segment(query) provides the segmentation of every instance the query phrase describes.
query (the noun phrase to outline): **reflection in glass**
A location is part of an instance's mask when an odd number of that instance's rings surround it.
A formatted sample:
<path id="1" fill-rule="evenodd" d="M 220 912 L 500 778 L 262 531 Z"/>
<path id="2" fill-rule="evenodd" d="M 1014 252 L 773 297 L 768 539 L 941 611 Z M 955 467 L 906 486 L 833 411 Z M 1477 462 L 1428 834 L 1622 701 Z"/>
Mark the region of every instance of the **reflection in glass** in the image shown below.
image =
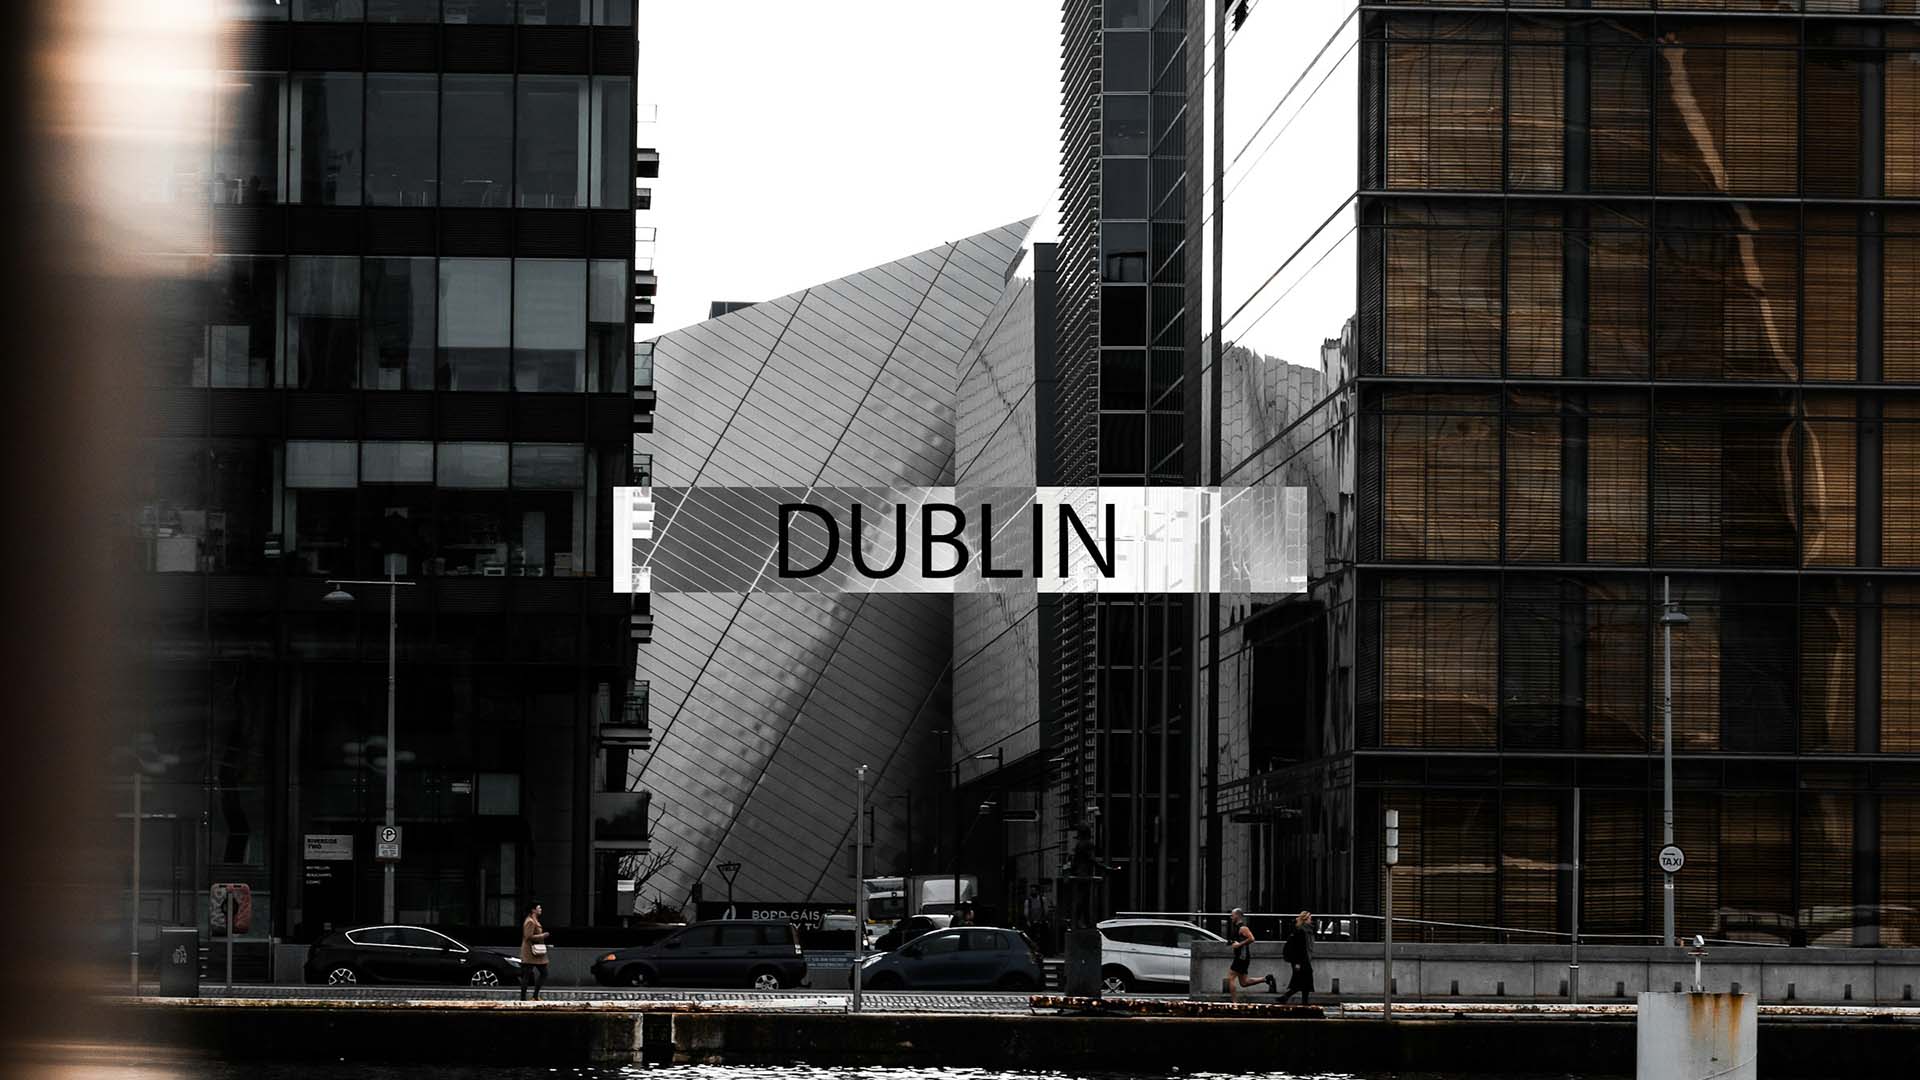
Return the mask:
<path id="1" fill-rule="evenodd" d="M 518 130 L 518 205 L 524 207 L 579 207 L 586 206 L 588 126 L 587 79 L 579 76 L 522 76 L 519 81 Z"/>
<path id="2" fill-rule="evenodd" d="M 293 19 L 308 21 L 360 21 L 365 14 L 362 0 L 293 0 Z"/>
<path id="3" fill-rule="evenodd" d="M 1148 99 L 1144 96 L 1104 95 L 1101 122 L 1103 133 L 1103 152 L 1108 154 L 1143 155 L 1149 152 L 1148 123 Z"/>
<path id="4" fill-rule="evenodd" d="M 435 324 L 435 260 L 429 257 L 415 258 L 368 258 L 364 260 L 364 335 L 362 386 L 371 390 L 432 389 Z"/>
<path id="5" fill-rule="evenodd" d="M 353 388 L 360 334 L 358 321 L 360 290 L 358 259 L 351 257 L 295 257 L 291 258 L 289 268 L 287 357 L 290 369 L 282 385 L 312 390 L 344 390 Z"/>
<path id="6" fill-rule="evenodd" d="M 1104 15 L 1103 24 L 1107 29 L 1130 28 L 1146 28 L 1151 25 L 1147 10 L 1148 4 L 1147 0 L 1104 0 Z"/>
<path id="7" fill-rule="evenodd" d="M 512 77 L 503 75 L 449 75 L 442 78 L 441 180 L 441 206 L 510 206 L 512 170 Z"/>
<path id="8" fill-rule="evenodd" d="M 435 153 L 438 119 L 438 78 L 433 75 L 374 74 L 367 77 L 366 108 L 366 195 L 369 206 L 433 206 L 437 187 L 437 163 Z"/>
<path id="9" fill-rule="evenodd" d="M 361 122 L 362 108 L 361 75 L 352 73 L 300 74 L 292 82 L 289 110 L 292 127 L 290 135 L 290 201 L 300 204 L 359 205 L 361 185 Z"/>
<path id="10" fill-rule="evenodd" d="M 435 22 L 440 16 L 440 0 L 367 0 L 367 14 L 369 22 Z"/>
<path id="11" fill-rule="evenodd" d="M 515 387 L 521 391 L 578 392 L 583 389 L 586 323 L 585 268 L 583 261 L 524 259 L 515 261 L 513 324 Z"/>
<path id="12" fill-rule="evenodd" d="M 590 263 L 587 335 L 589 392 L 624 393 L 632 387 L 625 374 L 630 338 L 626 320 L 628 309 L 625 260 L 595 260 Z"/>
<path id="13" fill-rule="evenodd" d="M 471 490 L 449 491 L 443 479 L 440 497 L 440 545 L 430 572 L 462 575 L 505 576 L 509 552 L 509 541 L 506 525 L 508 497 L 504 491 L 496 492 Z M 501 446 L 501 466 L 505 464 L 505 446 Z"/>
<path id="14" fill-rule="evenodd" d="M 510 265 L 507 259 L 448 259 L 441 261 L 439 284 L 439 336 L 437 386 L 446 390 L 506 390 L 509 384 Z"/>
<path id="15" fill-rule="evenodd" d="M 543 577 L 556 571 L 571 573 L 577 553 L 583 551 L 585 526 L 583 472 L 584 448 L 577 445 L 515 443 L 512 456 L 512 481 L 515 489 L 514 514 L 510 523 L 508 573 Z"/>
<path id="16" fill-rule="evenodd" d="M 591 0 L 593 15 L 593 24 L 597 26 L 626 26 L 632 24 L 633 12 L 633 0 Z"/>
<path id="17" fill-rule="evenodd" d="M 286 448 L 285 541 L 294 573 L 323 574 L 345 572 L 353 531 L 354 488 L 357 483 L 357 447 L 355 443 L 288 440 Z"/>
<path id="18" fill-rule="evenodd" d="M 207 287 L 207 260 L 187 256 L 153 257 L 146 287 L 149 345 L 142 370 L 148 386 L 174 386 L 205 385 L 204 358 Z"/>
<path id="19" fill-rule="evenodd" d="M 281 152 L 285 112 L 282 78 L 278 75 L 250 73 L 222 73 L 218 78 L 215 118 L 212 202 L 218 205 L 275 203 L 285 199 L 285 184 Z"/>
<path id="20" fill-rule="evenodd" d="M 444 21 L 449 24 L 490 24 L 511 23 L 514 18 L 514 0 L 443 0 Z"/>
<path id="21" fill-rule="evenodd" d="M 465 442 L 444 442 L 437 445 L 436 479 L 439 486 L 445 488 L 487 489 L 506 488 L 508 480 L 508 445 L 503 443 Z"/>
<path id="22" fill-rule="evenodd" d="M 1102 162 L 1101 214 L 1104 219 L 1143 219 L 1149 216 L 1149 161 L 1142 159 L 1109 159 Z"/>
<path id="23" fill-rule="evenodd" d="M 270 386 L 273 372 L 278 369 L 280 309 L 280 263 L 279 259 L 230 256 L 215 259 L 203 355 L 194 362 L 195 385 L 262 388 Z"/>
<path id="24" fill-rule="evenodd" d="M 524 25 L 588 25 L 592 6 L 591 0 L 526 0 L 520 6 L 520 22 Z"/>
<path id="25" fill-rule="evenodd" d="M 633 82 L 628 77 L 600 76 L 593 79 L 592 100 L 593 159 L 591 205 L 596 208 L 627 208 L 631 198 L 634 141 Z"/>
<path id="26" fill-rule="evenodd" d="M 370 484 L 432 483 L 434 478 L 434 448 L 432 443 L 420 441 L 369 441 L 360 445 L 360 467 L 362 482 Z"/>

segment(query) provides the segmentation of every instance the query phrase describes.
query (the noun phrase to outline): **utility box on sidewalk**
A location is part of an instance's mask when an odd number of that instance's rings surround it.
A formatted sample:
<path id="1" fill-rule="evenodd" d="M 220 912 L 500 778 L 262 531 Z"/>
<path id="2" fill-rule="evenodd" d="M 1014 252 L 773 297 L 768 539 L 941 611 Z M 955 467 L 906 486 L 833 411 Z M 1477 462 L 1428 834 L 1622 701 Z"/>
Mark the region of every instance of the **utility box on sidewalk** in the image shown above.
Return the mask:
<path id="1" fill-rule="evenodd" d="M 158 936 L 160 951 L 159 976 L 161 996 L 198 997 L 200 966 L 198 929 L 194 927 L 161 927 Z"/>
<path id="2" fill-rule="evenodd" d="M 1067 936 L 1066 959 L 1062 974 L 1062 991 L 1066 996 L 1081 997 L 1101 997 L 1102 936 L 1097 929 L 1072 929 Z"/>

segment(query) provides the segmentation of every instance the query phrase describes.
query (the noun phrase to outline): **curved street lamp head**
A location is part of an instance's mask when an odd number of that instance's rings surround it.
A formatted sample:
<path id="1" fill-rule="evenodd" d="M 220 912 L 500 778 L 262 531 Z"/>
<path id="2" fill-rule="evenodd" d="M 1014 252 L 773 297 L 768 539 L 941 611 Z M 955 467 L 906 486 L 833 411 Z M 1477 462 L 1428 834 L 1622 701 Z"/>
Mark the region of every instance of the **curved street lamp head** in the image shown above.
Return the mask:
<path id="1" fill-rule="evenodd" d="M 1676 605 L 1670 605 L 1659 618 L 1660 625 L 1669 626 L 1684 626 L 1690 624 L 1691 620 L 1689 616 Z"/>
<path id="2" fill-rule="evenodd" d="M 322 598 L 323 603 L 336 607 L 352 606 L 355 602 L 355 597 L 344 589 L 337 586 Z"/>

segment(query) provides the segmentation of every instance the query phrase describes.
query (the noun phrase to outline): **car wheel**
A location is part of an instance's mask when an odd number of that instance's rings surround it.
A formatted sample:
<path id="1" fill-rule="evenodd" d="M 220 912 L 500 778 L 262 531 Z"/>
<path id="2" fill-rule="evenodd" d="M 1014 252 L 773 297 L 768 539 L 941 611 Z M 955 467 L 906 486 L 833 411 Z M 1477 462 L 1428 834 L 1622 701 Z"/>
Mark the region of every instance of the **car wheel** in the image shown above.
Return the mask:
<path id="1" fill-rule="evenodd" d="M 328 985 L 356 985 L 358 980 L 356 971 L 351 966 L 342 965 L 332 968 L 328 973 L 326 981 Z"/>
<path id="2" fill-rule="evenodd" d="M 1130 975 L 1124 968 L 1110 967 L 1103 970 L 1102 975 L 1102 993 L 1116 994 L 1130 992 L 1134 987 L 1134 982 Z"/>
<path id="3" fill-rule="evenodd" d="M 470 984 L 475 987 L 486 988 L 497 987 L 500 982 L 498 974 L 490 969 L 482 968 L 473 971 L 470 977 Z"/>
<path id="4" fill-rule="evenodd" d="M 867 984 L 870 989 L 881 991 L 896 991 L 902 989 L 904 984 L 900 976 L 894 973 L 882 972 L 871 979 Z"/>
<path id="5" fill-rule="evenodd" d="M 997 982 L 997 988 L 1008 991 L 1023 992 L 1033 990 L 1034 984 L 1032 978 L 1022 973 L 1016 972 L 1004 976 Z"/>
<path id="6" fill-rule="evenodd" d="M 621 982 L 627 987 L 646 987 L 652 984 L 654 980 L 651 972 L 643 967 L 636 965 L 625 969 L 622 973 Z"/>
<path id="7" fill-rule="evenodd" d="M 763 992 L 779 991 L 783 988 L 781 980 L 777 972 L 771 969 L 762 968 L 753 972 L 750 977 L 750 985 L 753 990 Z"/>

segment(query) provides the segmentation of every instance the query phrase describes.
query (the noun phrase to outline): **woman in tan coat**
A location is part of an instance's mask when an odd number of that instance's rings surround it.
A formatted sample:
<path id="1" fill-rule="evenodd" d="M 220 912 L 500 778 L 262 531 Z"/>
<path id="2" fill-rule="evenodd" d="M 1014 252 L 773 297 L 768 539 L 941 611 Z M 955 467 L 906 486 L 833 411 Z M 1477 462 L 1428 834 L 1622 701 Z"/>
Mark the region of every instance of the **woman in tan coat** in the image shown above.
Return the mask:
<path id="1" fill-rule="evenodd" d="M 546 979 L 549 960 L 547 941 L 549 937 L 539 920 L 543 910 L 538 902 L 530 904 L 522 926 L 522 940 L 520 950 L 521 972 L 520 1000 L 526 1000 L 528 985 L 533 986 L 533 999 L 538 1000 Z"/>

